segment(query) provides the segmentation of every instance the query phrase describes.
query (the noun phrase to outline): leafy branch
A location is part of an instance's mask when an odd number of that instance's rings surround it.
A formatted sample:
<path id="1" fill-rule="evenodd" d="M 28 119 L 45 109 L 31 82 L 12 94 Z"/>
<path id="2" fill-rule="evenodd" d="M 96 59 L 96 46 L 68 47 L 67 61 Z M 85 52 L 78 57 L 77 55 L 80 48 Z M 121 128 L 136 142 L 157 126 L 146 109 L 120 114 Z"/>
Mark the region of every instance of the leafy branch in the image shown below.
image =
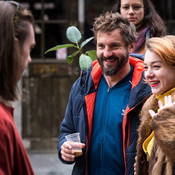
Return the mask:
<path id="1" fill-rule="evenodd" d="M 87 70 L 91 64 L 96 58 L 96 50 L 93 50 L 87 51 L 84 53 L 82 52 L 82 48 L 94 38 L 94 37 L 89 38 L 84 41 L 80 43 L 80 42 L 82 38 L 81 32 L 74 26 L 71 26 L 67 28 L 66 35 L 68 39 L 72 44 L 68 44 L 58 45 L 52 48 L 48 49 L 45 53 L 45 54 L 51 51 L 54 51 L 63 48 L 70 48 L 72 47 L 77 49 L 78 50 L 72 53 L 72 54 L 68 56 L 67 62 L 70 64 L 73 62 L 74 57 L 76 57 L 79 53 L 79 65 L 81 69 Z"/>

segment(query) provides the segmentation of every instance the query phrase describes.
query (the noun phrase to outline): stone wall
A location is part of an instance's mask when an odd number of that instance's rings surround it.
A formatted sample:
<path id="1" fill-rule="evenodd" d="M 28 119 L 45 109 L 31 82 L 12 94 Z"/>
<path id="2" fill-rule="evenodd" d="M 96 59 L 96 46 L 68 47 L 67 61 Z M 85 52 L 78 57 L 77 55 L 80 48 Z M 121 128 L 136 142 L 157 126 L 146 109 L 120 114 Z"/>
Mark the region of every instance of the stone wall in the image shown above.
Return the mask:
<path id="1" fill-rule="evenodd" d="M 58 139 L 59 131 L 60 124 L 64 116 L 65 109 L 67 104 L 70 91 L 72 85 L 79 75 L 79 70 L 64 62 L 52 61 L 47 61 L 33 61 L 29 66 L 28 73 L 23 77 L 23 81 L 22 85 L 23 89 L 22 112 L 22 138 L 28 141 L 28 149 L 56 149 Z"/>

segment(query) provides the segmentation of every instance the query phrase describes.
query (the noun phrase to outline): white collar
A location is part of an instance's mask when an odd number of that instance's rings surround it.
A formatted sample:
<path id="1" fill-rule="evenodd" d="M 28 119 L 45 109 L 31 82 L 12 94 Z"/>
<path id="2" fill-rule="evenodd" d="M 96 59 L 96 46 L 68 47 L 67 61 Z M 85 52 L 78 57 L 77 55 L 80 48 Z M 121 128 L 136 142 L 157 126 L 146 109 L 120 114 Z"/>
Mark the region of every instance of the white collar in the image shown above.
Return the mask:
<path id="1" fill-rule="evenodd" d="M 14 102 L 9 100 L 6 100 L 0 96 L 0 101 L 6 105 L 6 106 L 10 107 L 14 107 Z"/>

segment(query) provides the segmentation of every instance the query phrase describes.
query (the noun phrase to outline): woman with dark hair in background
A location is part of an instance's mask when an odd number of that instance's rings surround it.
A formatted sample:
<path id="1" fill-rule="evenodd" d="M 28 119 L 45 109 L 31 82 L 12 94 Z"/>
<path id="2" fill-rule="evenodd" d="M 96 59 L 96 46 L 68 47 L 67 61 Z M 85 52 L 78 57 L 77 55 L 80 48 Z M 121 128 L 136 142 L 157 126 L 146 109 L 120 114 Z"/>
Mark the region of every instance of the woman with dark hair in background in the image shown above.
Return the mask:
<path id="1" fill-rule="evenodd" d="M 34 28 L 33 29 L 34 20 L 33 16 L 30 11 L 24 9 L 21 5 L 14 1 L 0 1 L 0 175 L 33 175 L 34 173 L 26 151 L 23 145 L 22 141 L 15 125 L 13 116 L 14 112 L 13 102 L 18 99 L 18 93 L 17 84 L 21 77 L 24 70 L 31 61 L 30 52 L 35 45 Z"/>
<path id="2" fill-rule="evenodd" d="M 158 37 L 166 35 L 166 27 L 163 21 L 159 15 L 154 7 L 154 6 L 150 0 L 118 0 L 116 4 L 114 5 L 113 10 L 113 11 L 121 13 L 122 16 L 124 16 L 131 22 L 136 26 L 137 34 L 137 39 L 136 43 L 135 48 L 132 53 L 143 54 L 145 53 L 145 44 L 148 39 L 152 37 Z"/>

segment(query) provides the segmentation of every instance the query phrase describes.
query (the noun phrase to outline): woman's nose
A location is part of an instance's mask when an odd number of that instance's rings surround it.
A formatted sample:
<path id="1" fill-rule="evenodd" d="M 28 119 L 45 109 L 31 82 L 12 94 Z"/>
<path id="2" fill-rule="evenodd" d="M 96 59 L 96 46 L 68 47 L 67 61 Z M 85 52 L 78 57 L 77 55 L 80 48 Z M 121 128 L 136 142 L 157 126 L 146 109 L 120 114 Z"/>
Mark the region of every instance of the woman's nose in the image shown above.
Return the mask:
<path id="1" fill-rule="evenodd" d="M 131 14 L 129 13 L 134 13 L 133 7 L 131 7 L 133 6 L 129 7 L 128 13 Z"/>
<path id="2" fill-rule="evenodd" d="M 145 77 L 148 78 L 152 77 L 153 75 L 153 73 L 149 68 L 146 72 L 145 70 Z"/>

